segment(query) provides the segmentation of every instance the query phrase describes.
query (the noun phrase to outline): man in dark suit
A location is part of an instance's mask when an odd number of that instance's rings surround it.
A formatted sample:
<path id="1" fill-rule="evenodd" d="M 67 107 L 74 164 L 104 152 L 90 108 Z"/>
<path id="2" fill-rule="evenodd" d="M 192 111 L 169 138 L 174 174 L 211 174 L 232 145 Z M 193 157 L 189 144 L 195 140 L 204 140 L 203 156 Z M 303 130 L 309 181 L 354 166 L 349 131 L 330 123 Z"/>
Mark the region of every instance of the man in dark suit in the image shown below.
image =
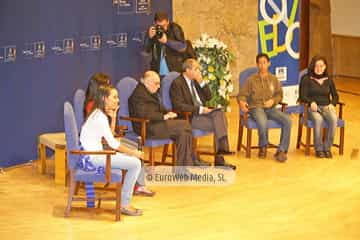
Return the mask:
<path id="1" fill-rule="evenodd" d="M 170 89 L 170 95 L 173 107 L 175 111 L 184 112 L 192 112 L 192 117 L 191 122 L 192 128 L 208 131 L 214 131 L 216 142 L 216 150 L 217 154 L 215 157 L 215 165 L 224 166 L 229 166 L 234 169 L 237 168 L 230 164 L 226 164 L 222 155 L 233 154 L 229 149 L 229 143 L 227 133 L 227 124 L 224 112 L 220 109 L 214 109 L 205 106 L 205 103 L 211 99 L 211 93 L 209 88 L 202 78 L 200 66 L 196 60 L 191 58 L 184 61 L 182 68 L 182 74 L 172 82 Z"/>
<path id="2" fill-rule="evenodd" d="M 160 103 L 157 92 L 160 86 L 160 79 L 158 74 L 153 71 L 146 71 L 141 81 L 134 90 L 128 101 L 129 109 L 129 115 L 132 117 L 145 118 L 151 120 L 147 125 L 147 134 L 148 138 L 159 139 L 171 138 L 175 141 L 177 157 L 177 165 L 182 166 L 190 166 L 194 165 L 192 158 L 192 134 L 191 125 L 185 120 L 175 120 L 177 114 L 168 110 Z M 140 123 L 133 122 L 133 128 L 136 133 L 140 134 L 141 128 Z M 198 165 L 195 161 L 195 165 Z"/>

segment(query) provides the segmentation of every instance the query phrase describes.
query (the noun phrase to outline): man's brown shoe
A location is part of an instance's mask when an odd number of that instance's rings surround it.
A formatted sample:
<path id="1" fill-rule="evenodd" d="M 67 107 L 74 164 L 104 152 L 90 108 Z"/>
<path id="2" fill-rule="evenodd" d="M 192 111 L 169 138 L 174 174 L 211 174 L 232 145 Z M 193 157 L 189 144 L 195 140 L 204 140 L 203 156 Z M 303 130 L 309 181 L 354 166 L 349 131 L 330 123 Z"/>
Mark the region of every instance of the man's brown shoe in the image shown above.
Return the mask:
<path id="1" fill-rule="evenodd" d="M 277 151 L 274 156 L 277 161 L 281 162 L 285 162 L 287 159 L 287 154 L 285 152 L 281 151 Z"/>

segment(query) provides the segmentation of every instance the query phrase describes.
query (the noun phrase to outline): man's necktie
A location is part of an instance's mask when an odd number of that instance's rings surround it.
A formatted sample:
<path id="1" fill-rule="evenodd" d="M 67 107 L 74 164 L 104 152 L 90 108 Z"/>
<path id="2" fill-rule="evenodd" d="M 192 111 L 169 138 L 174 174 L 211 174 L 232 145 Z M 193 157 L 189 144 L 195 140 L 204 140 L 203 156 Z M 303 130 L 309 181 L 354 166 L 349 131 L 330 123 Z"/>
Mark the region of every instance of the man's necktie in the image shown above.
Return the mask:
<path id="1" fill-rule="evenodd" d="M 200 102 L 196 96 L 196 90 L 194 82 L 195 81 L 191 81 L 191 93 L 193 102 L 196 107 L 202 106 L 201 100 Z"/>

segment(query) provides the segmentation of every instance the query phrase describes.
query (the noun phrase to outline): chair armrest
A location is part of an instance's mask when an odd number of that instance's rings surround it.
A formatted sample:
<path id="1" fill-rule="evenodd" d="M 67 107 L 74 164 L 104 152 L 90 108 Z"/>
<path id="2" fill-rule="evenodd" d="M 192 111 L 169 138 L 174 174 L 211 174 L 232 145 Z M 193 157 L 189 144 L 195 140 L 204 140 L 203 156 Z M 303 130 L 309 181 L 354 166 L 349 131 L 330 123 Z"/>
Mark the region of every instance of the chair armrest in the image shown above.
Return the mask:
<path id="1" fill-rule="evenodd" d="M 116 151 L 114 150 L 110 150 L 96 151 L 92 151 L 76 150 L 70 150 L 71 155 L 72 154 L 79 155 L 115 155 L 116 153 Z"/>
<path id="2" fill-rule="evenodd" d="M 141 124 L 141 139 L 142 143 L 140 144 L 144 145 L 146 138 L 146 124 L 150 122 L 150 120 L 141 118 L 131 117 L 120 116 L 120 119 L 123 120 L 134 122 L 137 122 Z"/>
<path id="3" fill-rule="evenodd" d="M 337 105 L 339 105 L 339 113 L 338 118 L 341 119 L 342 119 L 343 115 L 343 106 L 345 106 L 345 103 L 343 102 L 338 102 Z"/>
<path id="4" fill-rule="evenodd" d="M 143 122 L 147 123 L 150 121 L 147 119 L 132 117 L 130 117 L 120 116 L 120 119 L 123 120 L 137 122 L 141 123 Z"/>
<path id="5" fill-rule="evenodd" d="M 304 124 L 307 124 L 308 116 L 308 112 L 309 104 L 307 103 L 301 102 L 298 104 L 303 106 L 303 113 L 299 115 L 299 117 L 303 116 L 304 122 Z"/>
<path id="6" fill-rule="evenodd" d="M 128 130 L 128 127 L 123 125 L 118 125 L 120 126 L 116 126 L 115 132 L 114 136 L 117 137 L 123 137 Z"/>
<path id="7" fill-rule="evenodd" d="M 179 115 L 183 115 L 184 116 L 186 120 L 190 120 L 190 118 L 192 114 L 192 112 L 184 111 L 177 111 L 173 110 L 171 111 Z"/>
<path id="8" fill-rule="evenodd" d="M 281 106 L 281 111 L 284 112 L 285 112 L 285 110 L 288 104 L 284 102 L 279 102 L 279 103 Z"/>

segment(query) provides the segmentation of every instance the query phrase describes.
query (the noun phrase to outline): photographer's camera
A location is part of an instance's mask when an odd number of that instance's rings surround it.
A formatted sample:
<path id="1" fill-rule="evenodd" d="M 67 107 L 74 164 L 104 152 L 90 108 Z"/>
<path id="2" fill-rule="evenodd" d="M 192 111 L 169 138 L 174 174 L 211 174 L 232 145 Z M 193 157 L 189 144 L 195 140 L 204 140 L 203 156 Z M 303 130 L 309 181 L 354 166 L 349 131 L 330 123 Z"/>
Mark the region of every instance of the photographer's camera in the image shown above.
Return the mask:
<path id="1" fill-rule="evenodd" d="M 161 39 L 164 33 L 165 33 L 165 29 L 160 25 L 155 25 L 155 32 L 156 32 L 155 36 L 157 39 Z"/>

